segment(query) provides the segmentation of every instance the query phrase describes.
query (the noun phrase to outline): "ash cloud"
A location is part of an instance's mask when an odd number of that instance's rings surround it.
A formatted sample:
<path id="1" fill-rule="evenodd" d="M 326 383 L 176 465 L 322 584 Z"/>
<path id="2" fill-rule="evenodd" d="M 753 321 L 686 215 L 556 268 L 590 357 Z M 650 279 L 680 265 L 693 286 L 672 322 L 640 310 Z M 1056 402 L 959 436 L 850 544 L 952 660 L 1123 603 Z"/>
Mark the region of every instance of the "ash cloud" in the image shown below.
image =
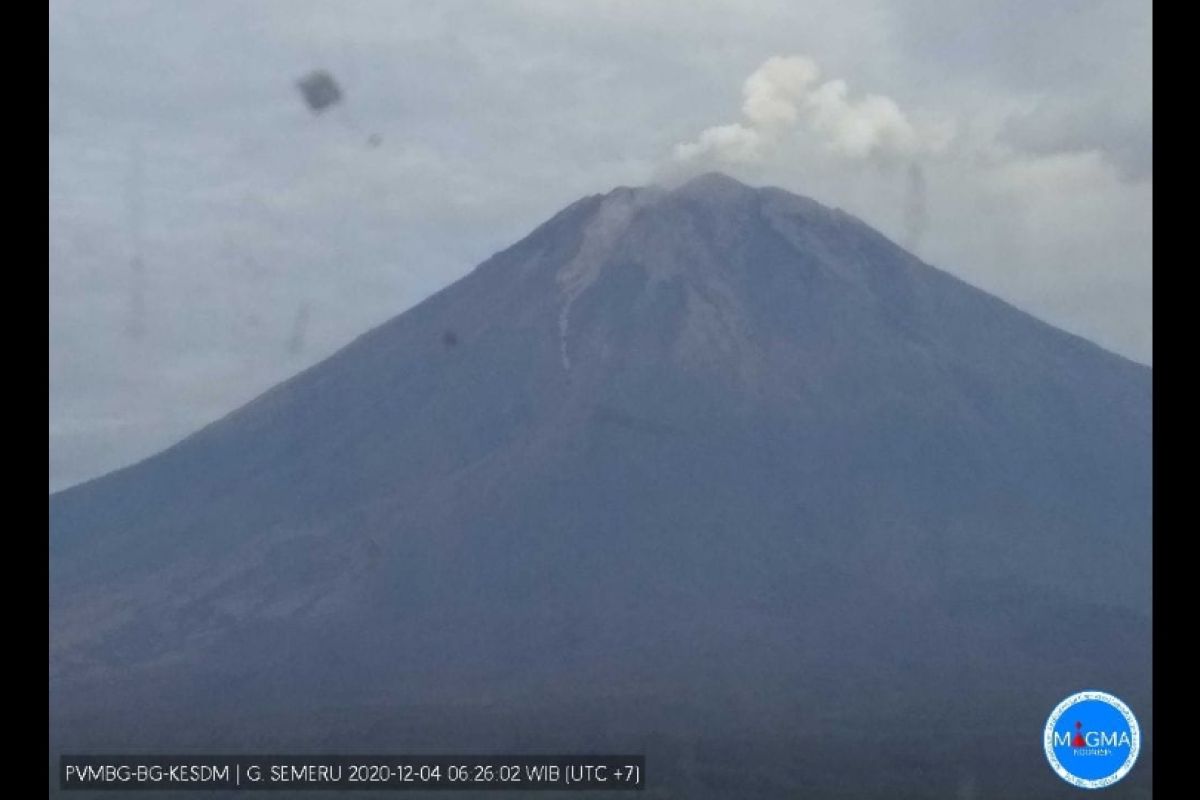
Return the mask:
<path id="1" fill-rule="evenodd" d="M 891 97 L 869 93 L 855 95 L 845 80 L 838 78 L 823 80 L 821 69 L 813 59 L 800 55 L 770 57 L 743 82 L 742 120 L 710 127 L 691 140 L 675 145 L 670 171 L 682 176 L 723 165 L 747 166 L 770 160 L 792 137 L 805 137 L 829 156 L 849 161 L 871 163 L 886 171 L 908 162 L 903 213 L 906 246 L 915 251 L 920 245 L 928 224 L 925 178 L 921 160 L 945 152 L 954 138 L 953 124 L 916 125 Z"/>
<path id="2" fill-rule="evenodd" d="M 830 154 L 852 160 L 871 160 L 889 164 L 945 150 L 953 136 L 953 128 L 943 125 L 922 127 L 913 123 L 892 98 L 876 94 L 853 95 L 846 81 L 836 78 L 823 81 L 820 68 L 812 59 L 801 55 L 771 57 L 747 78 L 743 86 L 742 120 L 707 128 L 693 140 L 677 144 L 672 152 L 675 163 L 700 165 L 757 163 L 769 157 L 790 136 L 807 136 Z"/>

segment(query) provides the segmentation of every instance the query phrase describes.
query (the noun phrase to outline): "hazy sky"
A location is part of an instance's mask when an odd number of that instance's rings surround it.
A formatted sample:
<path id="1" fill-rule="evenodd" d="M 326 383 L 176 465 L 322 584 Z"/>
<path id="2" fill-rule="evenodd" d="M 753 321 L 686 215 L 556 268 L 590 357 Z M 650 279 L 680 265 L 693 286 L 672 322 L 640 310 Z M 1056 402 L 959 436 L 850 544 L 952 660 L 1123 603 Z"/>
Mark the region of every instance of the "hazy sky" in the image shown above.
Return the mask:
<path id="1" fill-rule="evenodd" d="M 448 2 L 57 0 L 49 8 L 50 486 L 58 489 L 145 457 L 234 408 L 463 274 L 579 196 L 715 167 L 755 184 L 775 184 L 856 214 L 931 262 L 1061 327 L 1148 364 L 1151 360 L 1151 16 L 1149 0 L 777 0 L 714 2 L 677 0 Z M 314 117 L 303 103 L 294 82 L 313 68 L 327 68 L 341 84 L 347 100 L 332 112 Z"/>

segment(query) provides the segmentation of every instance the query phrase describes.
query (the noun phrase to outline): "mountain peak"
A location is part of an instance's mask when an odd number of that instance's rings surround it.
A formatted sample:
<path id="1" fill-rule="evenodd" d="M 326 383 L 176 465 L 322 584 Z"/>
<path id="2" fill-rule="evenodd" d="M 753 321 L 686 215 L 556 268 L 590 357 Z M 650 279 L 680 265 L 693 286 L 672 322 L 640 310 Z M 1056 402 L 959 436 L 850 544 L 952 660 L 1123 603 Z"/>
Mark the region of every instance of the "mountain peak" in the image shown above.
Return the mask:
<path id="1" fill-rule="evenodd" d="M 1064 674 L 1085 673 L 1137 704 L 1150 701 L 1151 372 L 1058 331 L 914 258 L 863 223 L 802 197 L 709 172 L 678 187 L 626 187 L 580 200 L 461 280 L 159 456 L 50 498 L 50 658 L 52 750 L 71 752 L 160 747 L 226 749 L 269 739 L 303 751 L 337 740 L 357 749 L 460 747 L 501 753 L 512 747 L 642 749 L 662 764 L 723 728 L 736 731 L 738 747 L 822 740 L 821 760 L 841 764 L 872 735 L 904 741 L 906 714 L 875 703 L 902 680 L 908 708 L 950 709 L 942 675 L 957 675 L 954 698 L 973 698 L 972 713 L 940 717 L 947 741 L 967 743 L 929 767 L 954 772 L 981 742 L 969 720 L 991 719 L 985 750 L 1044 722 L 994 695 L 995 685 L 1051 686 Z M 801 718 L 846 720 L 827 733 L 795 722 Z M 998 762 L 990 782 L 1011 786 L 1011 768 Z M 853 786 L 851 771 L 827 774 L 830 787 Z M 706 796 L 669 784 L 669 795 Z"/>
<path id="2" fill-rule="evenodd" d="M 716 193 L 741 192 L 754 191 L 754 188 L 733 178 L 726 174 L 718 171 L 710 171 L 689 179 L 676 189 L 676 193 L 703 193 L 707 194 Z"/>

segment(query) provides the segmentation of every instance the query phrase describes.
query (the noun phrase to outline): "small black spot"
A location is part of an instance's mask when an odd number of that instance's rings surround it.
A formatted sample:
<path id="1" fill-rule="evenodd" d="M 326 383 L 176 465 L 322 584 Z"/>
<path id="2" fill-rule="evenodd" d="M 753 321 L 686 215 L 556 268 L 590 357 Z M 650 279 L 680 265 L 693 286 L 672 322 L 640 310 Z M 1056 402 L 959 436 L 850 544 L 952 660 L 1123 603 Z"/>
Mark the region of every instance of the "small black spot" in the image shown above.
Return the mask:
<path id="1" fill-rule="evenodd" d="M 342 99 L 342 92 L 334 78 L 326 70 L 315 70 L 296 82 L 307 104 L 314 113 L 319 113 Z"/>
<path id="2" fill-rule="evenodd" d="M 448 348 L 452 348 L 457 346 L 459 342 L 457 334 L 452 330 L 446 330 L 442 336 L 442 343 Z"/>

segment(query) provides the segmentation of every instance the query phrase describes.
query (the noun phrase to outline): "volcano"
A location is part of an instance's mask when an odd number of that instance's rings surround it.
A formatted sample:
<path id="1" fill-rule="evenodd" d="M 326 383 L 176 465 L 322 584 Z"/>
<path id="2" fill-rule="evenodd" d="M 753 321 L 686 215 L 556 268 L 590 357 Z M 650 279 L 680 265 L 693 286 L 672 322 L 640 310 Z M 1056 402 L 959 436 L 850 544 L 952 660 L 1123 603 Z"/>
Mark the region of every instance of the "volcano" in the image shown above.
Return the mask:
<path id="1" fill-rule="evenodd" d="M 1146 740 L 1134 771 L 1110 792 L 1148 791 L 1151 769 L 1151 370 L 1055 328 L 921 261 L 851 215 L 790 193 L 709 173 L 676 188 L 621 188 L 577 201 L 452 285 L 159 455 L 49 498 L 51 752 L 645 752 L 649 797 L 1059 797 L 1067 790 L 1040 753 L 1046 716 L 1063 697 L 1086 688 L 1113 692 L 1138 713 Z"/>

